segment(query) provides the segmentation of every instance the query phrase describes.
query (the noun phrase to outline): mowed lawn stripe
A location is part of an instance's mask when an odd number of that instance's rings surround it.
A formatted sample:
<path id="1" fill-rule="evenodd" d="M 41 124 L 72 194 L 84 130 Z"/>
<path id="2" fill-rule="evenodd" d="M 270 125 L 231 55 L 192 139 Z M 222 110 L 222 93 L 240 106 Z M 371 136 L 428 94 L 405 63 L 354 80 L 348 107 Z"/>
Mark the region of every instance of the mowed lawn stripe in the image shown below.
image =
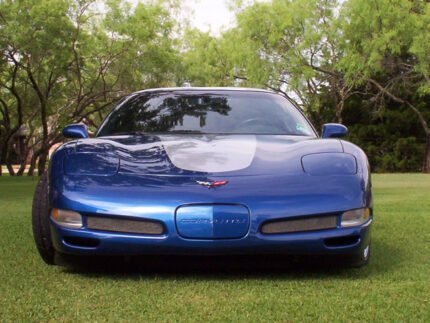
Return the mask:
<path id="1" fill-rule="evenodd" d="M 45 265 L 38 256 L 31 233 L 31 202 L 36 180 L 29 178 L 0 177 L 0 321 L 139 321 L 180 321 L 184 322 L 203 321 L 232 322 L 252 321 L 309 322 L 317 320 L 324 321 L 391 321 L 430 322 L 430 176 L 419 174 L 373 175 L 375 214 L 372 257 L 369 266 L 360 269 L 297 271 L 278 273 L 231 274 L 198 272 L 182 274 L 90 273 Z"/>

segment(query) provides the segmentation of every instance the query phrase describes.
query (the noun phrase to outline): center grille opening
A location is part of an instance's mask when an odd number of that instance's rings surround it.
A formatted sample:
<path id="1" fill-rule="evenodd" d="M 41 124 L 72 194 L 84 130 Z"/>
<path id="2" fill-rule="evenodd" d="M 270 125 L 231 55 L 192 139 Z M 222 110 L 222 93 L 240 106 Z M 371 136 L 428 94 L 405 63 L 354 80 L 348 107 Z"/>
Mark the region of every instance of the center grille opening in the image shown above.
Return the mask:
<path id="1" fill-rule="evenodd" d="M 296 219 L 286 219 L 275 221 L 271 221 L 263 224 L 260 231 L 264 234 L 279 234 L 288 233 L 303 232 L 320 230 L 331 229 L 336 228 L 337 224 L 337 216 L 333 215 L 334 216 L 324 216 L 312 217 Z"/>
<path id="2" fill-rule="evenodd" d="M 160 235 L 164 233 L 164 227 L 162 223 L 154 221 L 146 220 L 134 220 L 126 219 L 114 218 L 99 216 L 87 216 L 87 228 L 94 230 L 107 231 L 127 233 L 137 234 Z"/>

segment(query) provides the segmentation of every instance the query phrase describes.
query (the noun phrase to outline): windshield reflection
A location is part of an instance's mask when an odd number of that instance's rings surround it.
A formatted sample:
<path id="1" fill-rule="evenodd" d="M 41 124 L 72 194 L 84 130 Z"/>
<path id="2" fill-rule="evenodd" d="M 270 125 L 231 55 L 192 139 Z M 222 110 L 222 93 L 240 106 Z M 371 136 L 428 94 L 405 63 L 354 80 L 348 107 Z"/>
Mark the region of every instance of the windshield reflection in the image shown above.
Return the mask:
<path id="1" fill-rule="evenodd" d="M 147 133 L 176 133 L 231 134 L 283 134 L 309 136 L 314 135 L 313 131 L 306 119 L 285 99 L 277 95 L 269 93 L 242 93 L 238 91 L 232 91 L 228 94 L 194 93 L 187 92 L 183 93 L 178 92 L 174 93 L 141 93 L 128 100 L 110 114 L 99 131 L 98 136 Z"/>

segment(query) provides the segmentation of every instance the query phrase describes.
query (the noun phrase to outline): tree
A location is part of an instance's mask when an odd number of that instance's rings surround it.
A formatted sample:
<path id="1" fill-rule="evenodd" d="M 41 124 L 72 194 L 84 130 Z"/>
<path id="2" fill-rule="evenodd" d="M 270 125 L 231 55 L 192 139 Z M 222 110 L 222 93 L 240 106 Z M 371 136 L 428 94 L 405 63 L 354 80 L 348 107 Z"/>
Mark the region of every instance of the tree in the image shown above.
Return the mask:
<path id="1" fill-rule="evenodd" d="M 236 76 L 243 80 L 244 84 L 252 86 L 264 86 L 282 92 L 287 95 L 291 93 L 306 110 L 315 114 L 317 123 L 321 122 L 327 114 L 331 114 L 331 119 L 341 122 L 345 101 L 354 93 L 353 89 L 345 84 L 342 73 L 337 69 L 337 62 L 343 56 L 339 45 L 340 33 L 337 27 L 337 1 L 297 0 L 274 0 L 270 2 L 256 3 L 239 11 L 237 15 L 238 22 L 237 27 L 228 32 L 230 38 L 234 39 L 235 48 L 231 52 L 232 59 L 235 63 Z M 333 105 L 335 109 L 327 109 Z"/>
<path id="2" fill-rule="evenodd" d="M 194 75 L 211 74 L 212 79 L 204 78 L 202 82 L 242 84 L 248 86 L 267 87 L 296 99 L 316 124 L 332 121 L 343 122 L 345 108 L 360 99 L 362 105 L 373 109 L 376 115 L 381 115 L 387 107 L 408 108 L 414 113 L 427 140 L 424 167 L 424 172 L 430 172 L 429 96 L 430 92 L 430 33 L 426 32 L 430 23 L 430 4 L 426 1 L 394 0 L 358 0 L 343 2 L 332 0 L 273 0 L 269 2 L 248 2 L 245 6 L 241 0 L 236 1 L 237 26 L 223 34 L 221 39 L 198 37 L 188 55 L 200 63 L 195 65 Z M 218 54 L 222 58 L 217 60 L 211 52 Z"/>
<path id="3" fill-rule="evenodd" d="M 48 154 L 52 146 L 62 140 L 61 129 L 67 123 L 85 120 L 91 124 L 97 124 L 98 114 L 124 94 L 145 87 L 168 85 L 173 81 L 176 56 L 174 33 L 174 19 L 169 9 L 175 1 L 155 1 L 148 4 L 141 3 L 132 9 L 126 1 L 112 0 L 105 3 L 107 13 L 99 14 L 97 2 L 89 0 L 34 0 L 12 1 L 0 1 L 1 24 L 0 29 L 0 46 L 2 53 L 0 86 L 2 95 L 1 106 L 2 160 L 6 160 L 10 174 L 14 174 L 9 157 L 13 139 L 22 127 L 26 126 L 30 131 L 26 144 L 26 154 L 32 149 L 30 176 L 37 165 L 39 175 L 45 171 Z M 23 172 L 26 157 L 23 160 L 19 174 Z"/>
<path id="4" fill-rule="evenodd" d="M 226 33 L 222 38 L 212 37 L 209 33 L 200 31 L 195 29 L 186 29 L 183 41 L 183 51 L 182 60 L 183 68 L 181 77 L 178 83 L 189 83 L 195 86 L 231 86 L 235 84 L 235 80 L 233 76 L 233 70 L 234 64 L 231 58 L 231 51 L 233 48 L 233 43 Z"/>
<path id="5" fill-rule="evenodd" d="M 350 1 L 345 4 L 342 10 L 341 28 L 343 37 L 344 55 L 338 66 L 345 75 L 346 82 L 351 86 L 367 86 L 375 106 L 381 108 L 393 102 L 409 109 L 415 114 L 427 141 L 423 170 L 425 172 L 430 172 L 430 129 L 429 125 L 430 117 L 429 103 L 430 85 L 430 56 L 428 55 L 430 48 L 429 28 L 430 24 L 430 4 L 426 1 L 392 0 L 381 0 L 375 1 L 364 0 L 360 1 Z"/>

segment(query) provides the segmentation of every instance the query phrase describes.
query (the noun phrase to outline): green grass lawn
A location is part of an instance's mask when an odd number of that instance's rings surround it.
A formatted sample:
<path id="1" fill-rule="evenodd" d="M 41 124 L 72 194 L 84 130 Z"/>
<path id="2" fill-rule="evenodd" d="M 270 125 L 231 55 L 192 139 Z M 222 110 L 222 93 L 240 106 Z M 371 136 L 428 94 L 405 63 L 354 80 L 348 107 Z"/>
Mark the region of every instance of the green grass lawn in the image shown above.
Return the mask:
<path id="1" fill-rule="evenodd" d="M 216 321 L 220 322 L 257 321 L 301 322 L 306 321 L 391 321 L 430 322 L 430 176 L 415 174 L 403 175 L 377 175 L 373 176 L 374 186 L 375 219 L 373 229 L 373 253 L 370 265 L 360 269 L 302 271 L 298 269 L 282 273 L 253 273 L 249 274 L 207 273 L 160 274 L 154 273 L 90 273 L 45 265 L 39 257 L 33 242 L 31 227 L 31 200 L 36 181 L 28 178 L 0 177 L 0 322 L 33 321 L 171 321 Z"/>

